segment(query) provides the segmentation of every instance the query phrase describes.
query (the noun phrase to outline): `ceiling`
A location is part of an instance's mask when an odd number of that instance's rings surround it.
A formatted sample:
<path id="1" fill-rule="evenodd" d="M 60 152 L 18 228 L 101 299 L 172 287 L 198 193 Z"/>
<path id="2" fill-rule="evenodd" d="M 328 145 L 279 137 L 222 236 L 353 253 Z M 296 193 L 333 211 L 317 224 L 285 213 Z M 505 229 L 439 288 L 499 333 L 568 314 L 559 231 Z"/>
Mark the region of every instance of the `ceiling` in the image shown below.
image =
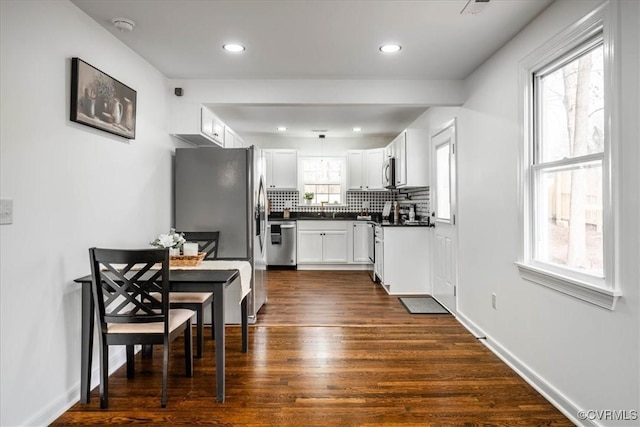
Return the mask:
<path id="1" fill-rule="evenodd" d="M 462 14 L 467 0 L 186 0 L 71 0 L 77 6 L 170 79 L 302 79 L 401 80 L 457 80 L 465 78 L 550 4 L 554 0 L 492 0 L 479 14 Z M 405 127 L 427 108 L 418 106 L 373 106 L 297 105 L 283 106 L 245 105 L 217 107 L 214 111 L 238 133 L 273 133 L 285 114 L 290 135 L 308 135 L 312 128 L 343 129 L 361 125 L 362 135 L 393 134 Z M 133 32 L 122 32 L 113 27 L 112 18 L 122 17 L 135 21 Z M 240 54 L 224 52 L 221 45 L 236 41 L 246 46 L 246 51 Z M 395 54 L 382 54 L 377 48 L 390 41 L 402 45 L 402 50 Z"/>

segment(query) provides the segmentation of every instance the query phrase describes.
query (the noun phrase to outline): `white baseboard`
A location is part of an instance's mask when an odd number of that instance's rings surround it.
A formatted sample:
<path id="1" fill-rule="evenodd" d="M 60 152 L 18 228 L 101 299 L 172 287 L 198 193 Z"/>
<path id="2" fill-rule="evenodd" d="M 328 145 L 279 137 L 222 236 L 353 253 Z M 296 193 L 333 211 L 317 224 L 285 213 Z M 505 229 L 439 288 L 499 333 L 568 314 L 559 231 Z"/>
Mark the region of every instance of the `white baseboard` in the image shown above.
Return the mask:
<path id="1" fill-rule="evenodd" d="M 591 426 L 596 427 L 600 425 L 590 420 L 583 420 L 576 418 L 580 410 L 574 403 L 525 364 L 498 342 L 492 339 L 477 325 L 461 312 L 459 310 L 456 317 L 459 322 L 477 338 L 484 337 L 480 341 L 530 385 L 577 426 Z"/>
<path id="2" fill-rule="evenodd" d="M 372 264 L 297 264 L 297 270 L 324 270 L 337 271 L 335 270 L 344 271 L 372 271 Z"/>
<path id="3" fill-rule="evenodd" d="M 78 381 L 74 386 L 61 396 L 56 399 L 36 413 L 29 419 L 22 425 L 35 426 L 44 426 L 49 425 L 73 406 L 80 401 L 80 384 Z M 110 351 L 109 364 L 110 375 L 126 363 L 126 352 L 123 346 L 120 350 Z M 99 362 L 91 374 L 91 383 L 90 390 L 94 389 L 100 383 Z M 93 357 L 96 362 L 99 358 Z"/>

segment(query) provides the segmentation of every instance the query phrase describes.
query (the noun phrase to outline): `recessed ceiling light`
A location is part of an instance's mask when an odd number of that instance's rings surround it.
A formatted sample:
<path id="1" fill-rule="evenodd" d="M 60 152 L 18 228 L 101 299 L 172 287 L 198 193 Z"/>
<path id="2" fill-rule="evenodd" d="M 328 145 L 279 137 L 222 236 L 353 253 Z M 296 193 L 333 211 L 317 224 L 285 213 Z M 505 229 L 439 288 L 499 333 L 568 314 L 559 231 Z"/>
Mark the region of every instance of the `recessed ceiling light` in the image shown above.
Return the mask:
<path id="1" fill-rule="evenodd" d="M 394 53 L 399 52 L 402 48 L 400 45 L 396 44 L 386 44 L 381 46 L 380 46 L 379 50 L 384 53 Z"/>
<path id="2" fill-rule="evenodd" d="M 361 132 L 362 130 L 362 128 L 360 127 L 353 127 L 353 131 L 356 132 Z"/>
<path id="3" fill-rule="evenodd" d="M 245 46 L 235 43 L 231 43 L 223 45 L 223 49 L 226 51 L 234 53 L 239 53 L 245 51 Z"/>
<path id="4" fill-rule="evenodd" d="M 283 126 L 280 126 L 276 129 L 279 131 L 286 131 L 287 129 L 287 128 Z"/>

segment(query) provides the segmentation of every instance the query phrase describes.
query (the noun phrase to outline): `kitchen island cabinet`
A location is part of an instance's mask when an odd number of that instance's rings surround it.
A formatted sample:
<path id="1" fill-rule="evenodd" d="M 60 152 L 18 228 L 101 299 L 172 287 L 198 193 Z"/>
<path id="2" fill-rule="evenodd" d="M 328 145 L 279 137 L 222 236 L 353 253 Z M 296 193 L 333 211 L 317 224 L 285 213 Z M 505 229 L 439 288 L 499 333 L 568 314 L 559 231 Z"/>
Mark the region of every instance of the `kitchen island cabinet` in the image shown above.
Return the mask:
<path id="1" fill-rule="evenodd" d="M 430 250 L 431 228 L 415 226 L 387 226 L 382 228 L 382 241 L 376 244 L 376 256 L 382 259 L 376 259 L 377 275 L 383 288 L 391 295 L 422 295 L 431 293 L 431 254 Z"/>

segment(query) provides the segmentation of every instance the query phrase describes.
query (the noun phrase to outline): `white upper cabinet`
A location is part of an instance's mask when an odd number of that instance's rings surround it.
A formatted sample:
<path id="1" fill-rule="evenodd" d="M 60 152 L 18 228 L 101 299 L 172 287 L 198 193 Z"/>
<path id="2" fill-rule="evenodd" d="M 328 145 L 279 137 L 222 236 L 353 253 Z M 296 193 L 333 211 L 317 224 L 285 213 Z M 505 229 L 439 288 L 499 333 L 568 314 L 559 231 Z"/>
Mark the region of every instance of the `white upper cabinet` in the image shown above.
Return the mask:
<path id="1" fill-rule="evenodd" d="M 196 145 L 217 145 L 224 148 L 224 137 L 225 127 L 223 122 L 218 118 L 207 108 L 198 104 L 172 104 L 171 110 L 170 125 L 169 133 L 189 143 Z"/>
<path id="2" fill-rule="evenodd" d="M 348 166 L 348 189 L 353 190 L 364 190 L 363 167 L 363 150 L 350 150 L 347 152 Z"/>
<path id="3" fill-rule="evenodd" d="M 396 160 L 395 167 L 395 187 L 407 186 L 407 171 L 406 138 L 406 132 L 403 132 L 395 138 L 393 142 L 393 146 L 394 156 Z"/>
<path id="4" fill-rule="evenodd" d="M 297 150 L 264 150 L 266 162 L 266 171 L 267 189 L 297 190 Z"/>
<path id="5" fill-rule="evenodd" d="M 395 158 L 395 183 L 396 187 L 425 187 L 430 185 L 429 174 L 430 157 L 429 152 L 429 139 L 427 130 L 419 129 L 407 129 L 397 136 L 389 145 L 386 150 Z"/>
<path id="6" fill-rule="evenodd" d="M 241 137 L 228 127 L 225 126 L 224 137 L 224 148 L 244 148 L 244 142 Z"/>
<path id="7" fill-rule="evenodd" d="M 226 146 L 225 145 L 224 136 L 225 138 L 225 127 L 222 121 L 214 115 L 211 111 L 204 107 L 201 107 L 201 129 L 202 133 L 211 138 L 214 142 L 222 147 Z"/>
<path id="8" fill-rule="evenodd" d="M 365 185 L 368 190 L 384 190 L 382 178 L 382 166 L 384 159 L 384 149 L 375 149 L 371 150 L 366 150 L 364 153 L 363 165 L 364 165 L 363 175 L 365 179 Z"/>
<path id="9" fill-rule="evenodd" d="M 373 149 L 371 150 L 350 150 L 347 152 L 348 166 L 348 189 L 353 190 L 384 190 L 382 180 L 382 165 L 384 157 L 384 149 Z"/>

